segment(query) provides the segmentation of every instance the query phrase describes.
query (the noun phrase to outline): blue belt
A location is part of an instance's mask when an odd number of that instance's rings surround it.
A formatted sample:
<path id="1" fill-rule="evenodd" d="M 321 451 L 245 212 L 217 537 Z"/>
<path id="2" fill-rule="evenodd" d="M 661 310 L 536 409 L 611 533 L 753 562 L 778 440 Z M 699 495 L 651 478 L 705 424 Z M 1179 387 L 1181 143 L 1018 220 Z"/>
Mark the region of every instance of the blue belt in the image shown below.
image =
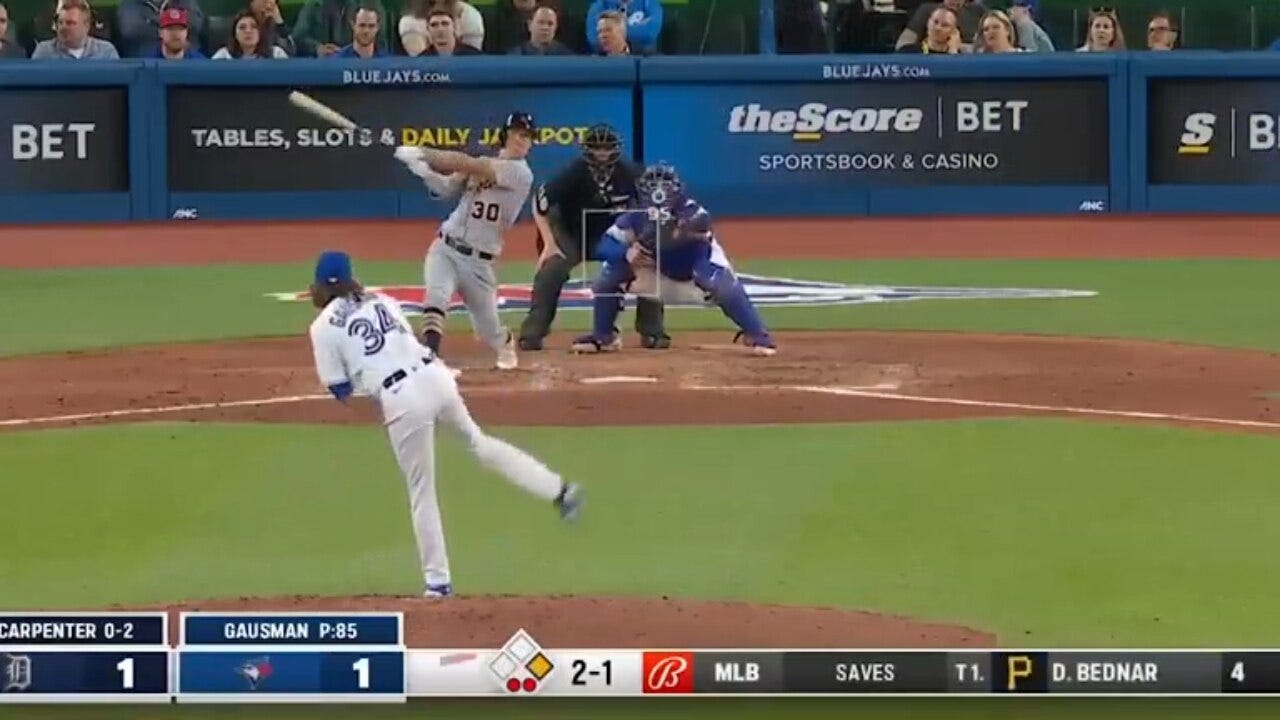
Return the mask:
<path id="1" fill-rule="evenodd" d="M 383 389 L 389 389 L 398 383 L 404 380 L 408 376 L 408 372 L 403 369 L 399 369 L 386 377 L 382 382 Z M 425 357 L 422 361 L 424 366 L 428 365 L 433 361 Z"/>

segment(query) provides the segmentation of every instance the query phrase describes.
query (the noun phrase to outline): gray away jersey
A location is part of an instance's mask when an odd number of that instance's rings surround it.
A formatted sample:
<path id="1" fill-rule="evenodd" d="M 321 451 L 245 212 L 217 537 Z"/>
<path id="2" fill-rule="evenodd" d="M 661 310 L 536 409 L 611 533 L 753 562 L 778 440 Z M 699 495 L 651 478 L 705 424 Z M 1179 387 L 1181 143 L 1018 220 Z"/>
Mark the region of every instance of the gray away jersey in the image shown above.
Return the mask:
<path id="1" fill-rule="evenodd" d="M 459 239 L 477 250 L 498 255 L 502 252 L 504 234 L 513 225 L 528 197 L 533 183 L 533 173 L 524 159 L 491 158 L 497 179 L 495 184 L 477 186 L 469 181 L 457 206 L 441 227 L 446 234 Z"/>

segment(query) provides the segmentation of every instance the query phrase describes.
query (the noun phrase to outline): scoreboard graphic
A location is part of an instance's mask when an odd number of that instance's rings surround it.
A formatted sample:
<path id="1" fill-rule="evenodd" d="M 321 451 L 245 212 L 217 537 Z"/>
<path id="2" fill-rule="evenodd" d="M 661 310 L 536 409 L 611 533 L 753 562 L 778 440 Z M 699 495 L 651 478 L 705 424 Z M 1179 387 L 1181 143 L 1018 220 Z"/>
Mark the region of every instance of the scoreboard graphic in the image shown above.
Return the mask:
<path id="1" fill-rule="evenodd" d="M 407 649 L 402 613 L 200 613 L 182 613 L 174 642 L 166 613 L 0 613 L 0 703 L 124 703 L 403 702 L 416 697 L 468 697 L 740 695 L 783 696 L 895 695 L 906 696 L 967 695 L 1179 696 L 1280 695 L 1280 650 L 1086 650 L 758 649 L 560 649 L 544 647 L 527 629 L 516 629 L 500 648 Z"/>

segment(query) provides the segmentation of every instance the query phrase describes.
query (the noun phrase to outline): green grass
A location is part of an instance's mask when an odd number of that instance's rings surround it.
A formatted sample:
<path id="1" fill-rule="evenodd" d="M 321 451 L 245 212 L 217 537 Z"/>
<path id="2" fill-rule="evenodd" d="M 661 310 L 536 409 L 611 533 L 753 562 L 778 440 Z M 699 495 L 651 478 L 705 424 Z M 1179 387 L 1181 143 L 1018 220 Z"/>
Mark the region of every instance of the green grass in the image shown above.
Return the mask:
<path id="1" fill-rule="evenodd" d="M 1097 298 L 1055 300 L 937 301 L 820 308 L 769 309 L 765 312 L 770 324 L 780 328 L 864 328 L 1015 332 L 1129 337 L 1280 350 L 1280 324 L 1273 322 L 1272 309 L 1280 304 L 1280 262 L 1260 260 L 993 261 L 939 261 L 897 260 L 845 262 L 807 261 L 760 261 L 740 263 L 745 271 L 795 277 L 865 283 L 1015 287 L 1059 287 L 1100 291 Z M 304 333 L 313 311 L 304 303 L 284 304 L 262 297 L 267 292 L 305 289 L 309 266 L 303 264 L 154 268 L 46 270 L 0 270 L 0 282 L 7 287 L 6 331 L 0 338 L 0 355 L 132 344 Z M 367 284 L 421 283 L 418 263 L 361 263 L 360 272 Z M 674 310 L 669 314 L 672 329 L 729 327 L 715 310 Z M 581 329 L 588 324 L 587 312 L 564 312 L 558 321 L 560 328 Z M 528 282 L 528 264 L 504 264 L 503 281 Z M 451 321 L 457 329 L 467 325 L 460 315 Z M 509 323 L 518 323 L 522 313 L 507 314 Z"/>
<path id="2" fill-rule="evenodd" d="M 988 628 L 1011 646 L 1267 646 L 1280 641 L 1273 603 L 1280 580 L 1280 532 L 1272 510 L 1280 500 L 1272 469 L 1280 465 L 1280 444 L 1268 437 L 1049 420 L 766 427 L 532 429 L 504 432 L 571 476 L 590 480 L 591 506 L 582 526 L 566 528 L 543 506 L 481 471 L 442 433 L 438 468 L 457 582 L 464 593 L 652 594 L 866 608 Z M 159 424 L 0 435 L 0 496 L 22 511 L 6 518 L 6 578 L 0 585 L 0 607 L 51 608 L 243 595 L 413 593 L 419 586 L 401 478 L 379 428 Z M 636 549 L 641 534 L 680 539 L 682 562 Z M 652 452 L 683 458 L 678 472 L 655 472 Z M 797 472 L 797 457 L 811 464 L 811 472 Z"/>

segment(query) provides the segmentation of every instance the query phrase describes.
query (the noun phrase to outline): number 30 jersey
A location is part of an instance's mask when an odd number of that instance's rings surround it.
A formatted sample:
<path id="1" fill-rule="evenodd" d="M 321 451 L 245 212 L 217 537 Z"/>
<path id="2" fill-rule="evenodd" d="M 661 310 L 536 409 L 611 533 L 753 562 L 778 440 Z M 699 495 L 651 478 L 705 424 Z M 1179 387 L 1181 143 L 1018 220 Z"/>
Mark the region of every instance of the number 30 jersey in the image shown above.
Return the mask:
<path id="1" fill-rule="evenodd" d="M 533 182 L 533 173 L 525 160 L 498 158 L 490 158 L 498 182 L 491 184 L 469 180 L 458 205 L 444 223 L 442 229 L 445 234 L 458 239 L 477 250 L 495 255 L 502 254 L 504 233 L 514 224 L 529 195 Z"/>
<path id="2" fill-rule="evenodd" d="M 354 389 L 376 397 L 383 389 L 383 380 L 400 370 L 409 371 L 431 356 L 430 350 L 420 344 L 413 334 L 412 327 L 394 299 L 375 293 L 367 293 L 357 298 L 340 297 L 333 300 L 321 311 L 312 323 L 309 331 L 317 374 L 322 385 L 330 388 L 349 382 Z"/>

